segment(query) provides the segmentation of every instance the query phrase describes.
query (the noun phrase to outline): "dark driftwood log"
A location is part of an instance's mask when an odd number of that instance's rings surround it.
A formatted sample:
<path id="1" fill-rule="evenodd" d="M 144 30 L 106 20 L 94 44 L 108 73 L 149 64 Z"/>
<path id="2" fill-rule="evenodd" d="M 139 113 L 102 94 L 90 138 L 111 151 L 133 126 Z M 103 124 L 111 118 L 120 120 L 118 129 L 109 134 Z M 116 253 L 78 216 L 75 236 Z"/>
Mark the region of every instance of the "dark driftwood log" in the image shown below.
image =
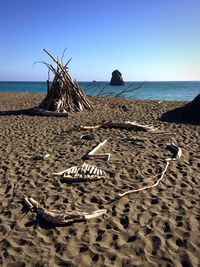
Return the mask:
<path id="1" fill-rule="evenodd" d="M 32 108 L 34 109 L 30 109 L 30 110 L 26 112 L 30 114 L 30 115 L 43 116 L 48 116 L 63 117 L 67 117 L 68 115 L 68 113 L 64 112 L 57 112 L 46 110 L 39 108 Z"/>

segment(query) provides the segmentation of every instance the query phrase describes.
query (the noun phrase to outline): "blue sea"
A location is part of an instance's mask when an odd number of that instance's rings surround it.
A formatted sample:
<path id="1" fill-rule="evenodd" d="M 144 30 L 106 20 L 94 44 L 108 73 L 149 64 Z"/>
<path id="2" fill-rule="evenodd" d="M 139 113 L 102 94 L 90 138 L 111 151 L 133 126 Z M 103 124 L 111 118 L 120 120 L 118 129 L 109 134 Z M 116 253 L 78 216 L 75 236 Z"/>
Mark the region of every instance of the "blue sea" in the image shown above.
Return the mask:
<path id="1" fill-rule="evenodd" d="M 177 101 L 181 100 L 186 101 L 191 101 L 194 97 L 200 93 L 200 81 L 194 81 L 160 82 L 127 82 L 122 86 L 110 86 L 108 82 L 98 82 L 95 81 L 91 82 L 78 82 L 84 91 L 87 95 L 98 96 L 105 96 L 109 95 L 114 96 L 119 96 L 125 98 L 130 98 L 146 100 L 168 100 Z M 0 92 L 11 92 L 20 93 L 25 92 L 29 93 L 46 94 L 47 92 L 47 86 L 46 82 L 0 82 Z"/>

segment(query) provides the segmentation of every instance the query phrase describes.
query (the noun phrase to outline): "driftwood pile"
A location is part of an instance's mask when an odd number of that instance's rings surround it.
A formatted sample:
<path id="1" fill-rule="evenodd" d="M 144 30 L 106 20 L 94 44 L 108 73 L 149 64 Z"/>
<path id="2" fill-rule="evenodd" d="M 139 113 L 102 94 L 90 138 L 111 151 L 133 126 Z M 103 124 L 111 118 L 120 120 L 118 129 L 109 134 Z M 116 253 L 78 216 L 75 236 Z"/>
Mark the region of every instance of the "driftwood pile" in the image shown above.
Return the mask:
<path id="1" fill-rule="evenodd" d="M 47 95 L 39 106 L 39 109 L 42 110 L 54 112 L 56 113 L 67 114 L 74 111 L 82 111 L 83 109 L 87 109 L 91 110 L 91 106 L 88 100 L 83 91 L 77 82 L 72 80 L 71 76 L 69 74 L 67 66 L 70 60 L 64 65 L 61 61 L 55 59 L 48 51 L 44 49 L 45 53 L 51 58 L 56 65 L 56 67 L 48 63 L 43 62 L 54 75 L 54 78 Z"/>

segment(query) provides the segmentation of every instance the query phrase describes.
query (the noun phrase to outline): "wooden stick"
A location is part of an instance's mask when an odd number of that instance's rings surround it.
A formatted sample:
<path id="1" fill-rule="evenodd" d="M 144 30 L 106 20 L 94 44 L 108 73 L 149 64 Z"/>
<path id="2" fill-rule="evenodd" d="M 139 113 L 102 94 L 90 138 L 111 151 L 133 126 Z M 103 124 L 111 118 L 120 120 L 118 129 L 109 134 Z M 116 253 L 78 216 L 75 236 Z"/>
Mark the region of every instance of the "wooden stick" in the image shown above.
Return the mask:
<path id="1" fill-rule="evenodd" d="M 103 125 L 99 124 L 101 125 L 87 126 L 80 126 L 80 129 L 84 130 L 88 130 L 97 129 L 101 127 Z"/>
<path id="2" fill-rule="evenodd" d="M 98 145 L 92 150 L 88 153 L 88 156 L 94 155 L 98 149 L 99 150 L 107 141 L 107 139 L 103 140 L 105 141 L 99 143 L 99 145 Z"/>
<path id="3" fill-rule="evenodd" d="M 150 189 L 154 187 L 158 186 L 158 185 L 163 178 L 168 168 L 170 161 L 172 161 L 176 160 L 180 158 L 182 154 L 182 152 L 181 148 L 176 145 L 173 143 L 172 142 L 171 147 L 176 153 L 174 157 L 169 158 L 165 159 L 166 163 L 165 167 L 161 174 L 160 178 L 152 185 L 143 187 L 143 188 L 138 189 L 134 190 L 130 190 L 123 193 L 119 193 L 118 197 L 115 199 L 119 199 L 125 196 L 125 195 L 132 194 L 138 192 L 143 191 L 147 189 Z"/>
<path id="4" fill-rule="evenodd" d="M 166 165 L 162 173 L 161 172 L 161 176 L 157 181 L 157 182 L 152 185 L 143 187 L 143 188 L 138 189 L 134 190 L 130 190 L 123 193 L 119 193 L 118 198 L 121 198 L 126 195 L 135 193 L 141 191 L 143 191 L 147 189 L 152 189 L 150 188 L 156 187 L 163 178 L 165 173 L 166 173 L 167 170 L 169 165 L 169 160 L 168 162 L 167 160 Z"/>
<path id="5" fill-rule="evenodd" d="M 85 130 L 89 130 L 101 128 L 115 128 L 131 130 L 139 131 L 143 131 L 157 133 L 161 133 L 157 129 L 152 126 L 137 124 L 139 123 L 127 121 L 123 122 L 116 122 L 108 121 L 110 122 L 105 122 L 101 124 L 89 126 L 80 126 L 81 129 Z"/>

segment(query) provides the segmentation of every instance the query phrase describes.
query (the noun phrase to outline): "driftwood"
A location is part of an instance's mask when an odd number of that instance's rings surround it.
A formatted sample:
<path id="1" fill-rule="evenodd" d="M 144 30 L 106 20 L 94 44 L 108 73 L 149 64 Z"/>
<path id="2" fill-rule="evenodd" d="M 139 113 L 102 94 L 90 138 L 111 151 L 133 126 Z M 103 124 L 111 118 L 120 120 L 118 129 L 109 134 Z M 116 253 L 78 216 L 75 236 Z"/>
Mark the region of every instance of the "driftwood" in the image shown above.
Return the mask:
<path id="1" fill-rule="evenodd" d="M 107 141 L 107 139 L 106 139 L 102 142 L 101 142 L 93 149 L 82 158 L 86 159 L 90 159 L 94 158 L 99 159 L 103 159 L 107 161 L 109 161 L 111 156 L 111 154 L 109 153 L 100 154 L 96 154 L 97 150 L 99 150 Z"/>
<path id="2" fill-rule="evenodd" d="M 51 111 L 40 108 L 34 108 L 30 110 L 30 114 L 32 115 L 47 116 L 62 117 L 68 117 L 68 113 L 65 111 L 66 112 L 62 111 L 64 112 Z"/>
<path id="3" fill-rule="evenodd" d="M 6 115 L 20 115 L 37 116 L 46 116 L 63 117 L 68 117 L 69 113 L 65 111 L 65 112 L 52 111 L 37 107 L 33 107 L 35 108 L 23 109 L 15 111 L 3 111 L 3 114 Z"/>
<path id="4" fill-rule="evenodd" d="M 101 128 L 115 128 L 131 130 L 137 131 L 154 132 L 156 133 L 159 132 L 158 129 L 157 129 L 152 126 L 137 124 L 139 123 L 127 121 L 123 122 L 116 122 L 108 121 L 110 122 L 105 122 L 101 124 L 89 126 L 80 126 L 80 129 L 85 130 L 89 130 Z"/>
<path id="5" fill-rule="evenodd" d="M 52 173 L 55 175 L 61 175 L 62 181 L 65 182 L 73 183 L 80 182 L 88 182 L 95 181 L 106 178 L 106 173 L 104 170 L 93 165 L 90 165 L 85 163 L 80 166 L 75 166 L 67 169 L 63 171 L 56 173 Z"/>
<path id="6" fill-rule="evenodd" d="M 32 211 L 34 210 L 45 220 L 49 223 L 59 225 L 64 225 L 70 223 L 81 221 L 85 221 L 94 218 L 101 216 L 107 212 L 107 210 L 105 209 L 100 209 L 95 211 L 90 214 L 86 212 L 74 211 L 66 211 L 52 210 L 48 210 L 42 207 L 41 207 L 40 203 L 31 198 L 24 197 L 24 202 L 28 209 Z"/>
<path id="7" fill-rule="evenodd" d="M 85 130 L 91 130 L 100 128 L 103 126 L 100 124 L 98 125 L 86 126 L 82 126 L 81 124 L 80 129 Z"/>
<path id="8" fill-rule="evenodd" d="M 44 49 L 44 51 L 53 61 L 57 65 L 54 67 L 50 64 L 45 62 L 41 62 L 47 66 L 49 71 L 50 71 L 54 74 L 54 78 L 48 93 L 39 106 L 39 111 L 46 116 L 67 116 L 68 112 L 78 111 L 82 111 L 83 109 L 87 109 L 91 110 L 91 106 L 88 100 L 80 86 L 77 82 L 72 80 L 71 76 L 69 75 L 67 66 L 70 60 L 64 65 L 61 61 L 55 59 L 48 51 Z M 48 111 L 58 112 L 53 114 L 46 112 Z M 61 115 L 57 114 L 61 112 Z"/>
<path id="9" fill-rule="evenodd" d="M 170 161 L 174 160 L 174 161 L 178 159 L 182 156 L 182 150 L 181 148 L 177 146 L 172 142 L 169 147 L 173 154 L 173 157 L 164 159 L 167 161 Z"/>
<path id="10" fill-rule="evenodd" d="M 97 150 L 101 148 L 107 141 L 107 139 L 103 140 L 105 141 L 99 143 L 95 148 L 88 153 L 88 156 L 91 156 L 95 154 Z"/>
<path id="11" fill-rule="evenodd" d="M 32 157 L 33 160 L 42 160 L 46 159 L 50 157 L 50 154 L 44 154 L 46 155 L 39 154 Z"/>
<path id="12" fill-rule="evenodd" d="M 177 146 L 173 143 L 170 145 L 171 149 L 176 153 L 173 156 L 173 157 L 165 159 L 166 163 L 164 170 L 161 172 L 160 177 L 156 182 L 151 185 L 147 186 L 146 186 L 142 188 L 134 190 L 130 190 L 123 193 L 119 193 L 117 199 L 119 199 L 129 194 L 137 193 L 138 192 L 153 188 L 157 186 L 163 178 L 168 168 L 170 161 L 172 161 L 176 160 L 180 158 L 182 154 L 182 152 L 181 148 Z"/>

